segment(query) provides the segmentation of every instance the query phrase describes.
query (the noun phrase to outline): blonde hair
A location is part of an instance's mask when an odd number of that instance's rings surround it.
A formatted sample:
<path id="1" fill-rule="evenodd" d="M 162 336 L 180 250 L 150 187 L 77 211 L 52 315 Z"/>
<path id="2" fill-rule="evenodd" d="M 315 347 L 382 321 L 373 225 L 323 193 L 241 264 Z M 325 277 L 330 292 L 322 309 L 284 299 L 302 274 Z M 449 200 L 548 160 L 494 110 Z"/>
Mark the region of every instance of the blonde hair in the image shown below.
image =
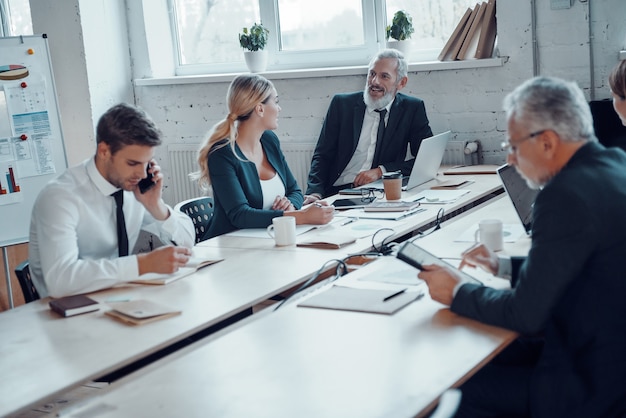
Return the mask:
<path id="1" fill-rule="evenodd" d="M 235 154 L 235 141 L 237 137 L 237 128 L 238 124 L 249 119 L 256 106 L 260 103 L 266 103 L 274 90 L 273 84 L 265 78 L 256 74 L 238 75 L 231 83 L 228 90 L 226 99 L 229 113 L 225 118 L 213 126 L 199 150 L 197 159 L 200 170 L 190 174 L 191 179 L 198 181 L 200 187 L 204 190 L 208 189 L 211 183 L 208 165 L 208 158 L 209 154 L 229 144 Z M 221 144 L 217 144 L 224 139 L 229 139 Z"/>

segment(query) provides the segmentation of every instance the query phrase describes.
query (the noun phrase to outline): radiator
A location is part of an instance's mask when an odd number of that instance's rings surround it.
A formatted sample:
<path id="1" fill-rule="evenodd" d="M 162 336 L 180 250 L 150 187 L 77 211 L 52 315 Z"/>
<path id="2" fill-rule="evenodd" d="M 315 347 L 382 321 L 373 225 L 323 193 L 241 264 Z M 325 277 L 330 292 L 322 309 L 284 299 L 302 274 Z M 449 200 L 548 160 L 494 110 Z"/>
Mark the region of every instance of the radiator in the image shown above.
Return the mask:
<path id="1" fill-rule="evenodd" d="M 287 163 L 303 193 L 305 192 L 312 158 L 315 145 L 314 143 L 281 143 L 281 148 L 285 156 Z"/>
<path id="2" fill-rule="evenodd" d="M 189 177 L 189 173 L 194 172 L 198 170 L 197 157 L 198 144 L 172 144 L 167 146 L 169 161 L 169 165 L 171 172 L 172 201 L 175 203 L 204 195 L 198 185 L 197 181 L 192 181 Z"/>
<path id="3" fill-rule="evenodd" d="M 167 146 L 171 175 L 171 179 L 173 198 L 174 203 L 200 196 L 203 194 L 196 182 L 189 179 L 189 173 L 197 171 L 198 167 L 196 157 L 199 144 L 172 144 Z M 315 144 L 311 143 L 282 143 L 281 147 L 287 162 L 303 193 L 305 190 L 312 157 Z"/>

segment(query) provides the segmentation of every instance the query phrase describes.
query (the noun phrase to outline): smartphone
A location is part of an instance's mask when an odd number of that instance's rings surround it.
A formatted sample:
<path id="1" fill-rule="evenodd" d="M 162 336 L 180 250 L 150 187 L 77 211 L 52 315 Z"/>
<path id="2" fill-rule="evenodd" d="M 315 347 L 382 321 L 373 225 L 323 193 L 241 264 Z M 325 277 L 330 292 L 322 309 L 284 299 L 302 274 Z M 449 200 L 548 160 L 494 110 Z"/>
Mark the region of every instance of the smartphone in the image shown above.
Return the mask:
<path id="1" fill-rule="evenodd" d="M 153 177 L 152 173 L 149 172 L 150 165 L 148 165 L 146 170 L 147 172 L 147 177 L 141 180 L 138 184 L 139 189 L 142 194 L 146 192 L 148 190 L 156 184 L 152 181 Z"/>
<path id="2" fill-rule="evenodd" d="M 424 270 L 423 265 L 433 264 L 450 267 L 454 269 L 467 281 L 478 284 L 482 284 L 482 282 L 466 273 L 458 270 L 453 266 L 430 253 L 413 243 L 414 242 L 406 241 L 400 248 L 397 254 L 397 258 L 411 265 L 420 270 Z"/>

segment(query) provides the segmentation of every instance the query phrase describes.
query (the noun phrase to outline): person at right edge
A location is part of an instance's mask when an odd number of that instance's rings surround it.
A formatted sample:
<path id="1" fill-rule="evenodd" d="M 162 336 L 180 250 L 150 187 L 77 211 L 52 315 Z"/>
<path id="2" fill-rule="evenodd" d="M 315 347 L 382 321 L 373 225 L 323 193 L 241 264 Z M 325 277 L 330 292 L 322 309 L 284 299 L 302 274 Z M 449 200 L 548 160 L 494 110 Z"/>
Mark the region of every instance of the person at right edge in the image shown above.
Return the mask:
<path id="1" fill-rule="evenodd" d="M 597 142 L 590 110 L 582 91 L 575 83 L 548 77 L 536 77 L 525 82 L 506 97 L 504 104 L 508 126 L 508 163 L 514 166 L 532 187 L 541 188 L 534 205 L 532 241 L 527 257 L 518 259 L 498 256 L 481 245 L 473 246 L 464 253 L 460 266 L 478 266 L 501 277 L 511 274 L 512 289 L 497 289 L 464 282 L 454 269 L 429 265 L 417 276 L 426 281 L 432 299 L 449 306 L 453 312 L 482 322 L 516 331 L 521 336 L 493 360 L 461 386 L 462 398 L 456 417 L 518 417 L 555 418 L 626 417 L 626 271 L 623 260 L 626 250 L 626 153 L 618 148 L 606 148 Z"/>
<path id="2" fill-rule="evenodd" d="M 408 65 L 403 53 L 394 49 L 384 49 L 370 61 L 365 88 L 362 92 L 335 95 L 331 102 L 312 159 L 304 205 L 335 194 L 342 189 L 360 186 L 380 179 L 384 173 L 401 170 L 403 175 L 409 176 L 414 162 L 414 157 L 405 161 L 408 145 L 412 156 L 416 155 L 422 140 L 432 135 L 423 100 L 400 93 L 408 81 Z M 378 137 L 381 120 L 386 124 L 380 132 L 382 137 Z"/>

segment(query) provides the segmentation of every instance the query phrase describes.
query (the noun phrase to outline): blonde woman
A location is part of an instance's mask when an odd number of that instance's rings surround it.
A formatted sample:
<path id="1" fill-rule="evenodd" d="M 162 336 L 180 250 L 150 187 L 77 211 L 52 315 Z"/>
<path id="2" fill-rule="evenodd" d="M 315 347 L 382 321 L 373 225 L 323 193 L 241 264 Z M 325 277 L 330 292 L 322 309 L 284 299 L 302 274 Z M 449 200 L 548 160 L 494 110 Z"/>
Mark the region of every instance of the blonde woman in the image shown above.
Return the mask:
<path id="1" fill-rule="evenodd" d="M 277 128 L 280 109 L 277 93 L 272 83 L 260 75 L 248 74 L 238 76 L 232 81 L 227 94 L 228 116 L 214 126 L 199 152 L 198 161 L 201 169 L 193 175 L 204 189 L 212 185 L 214 202 L 214 216 L 203 240 L 238 229 L 268 227 L 274 217 L 286 215 L 296 217 L 296 224 L 326 224 L 332 220 L 334 208 L 326 204 L 314 205 L 302 209 L 303 195 L 285 160 L 276 135 L 272 130 Z"/>

